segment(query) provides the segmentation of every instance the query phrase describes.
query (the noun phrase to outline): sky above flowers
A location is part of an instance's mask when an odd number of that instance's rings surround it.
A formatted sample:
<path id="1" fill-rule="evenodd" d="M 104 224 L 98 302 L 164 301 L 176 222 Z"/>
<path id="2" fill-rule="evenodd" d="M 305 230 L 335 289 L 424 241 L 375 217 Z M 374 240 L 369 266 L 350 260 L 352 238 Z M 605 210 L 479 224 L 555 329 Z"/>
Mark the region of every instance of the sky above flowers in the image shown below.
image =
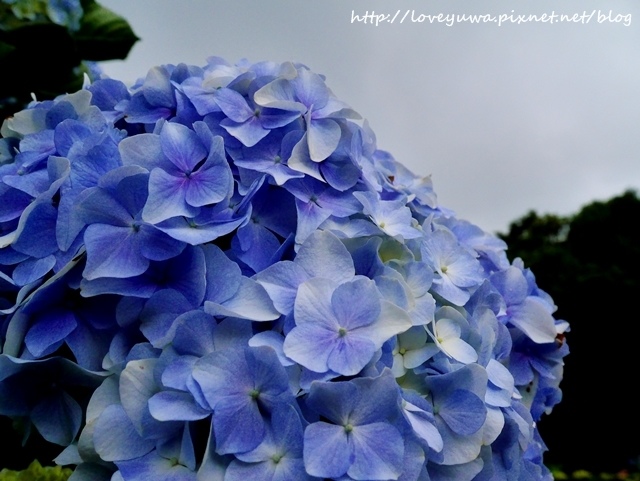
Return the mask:
<path id="1" fill-rule="evenodd" d="M 326 76 L 328 85 L 336 95 L 367 119 L 377 137 L 378 145 L 418 175 L 431 175 L 440 204 L 489 231 L 506 231 L 509 223 L 530 210 L 568 215 L 594 199 L 606 199 L 628 188 L 640 189 L 640 91 L 640 3 L 634 0 L 385 0 L 188 0 L 101 0 L 101 4 L 124 16 L 141 39 L 126 60 L 103 63 L 107 75 L 131 83 L 155 65 L 180 62 L 202 66 L 211 55 L 231 61 L 297 61 Z M 495 23 L 473 24 L 446 20 L 451 15 L 509 15 L 500 27 Z M 579 18 L 575 23 L 548 20 L 514 24 L 519 16 L 553 14 Z M 430 22 L 427 16 L 443 13 L 442 22 Z M 376 26 L 372 13 L 389 16 Z"/>

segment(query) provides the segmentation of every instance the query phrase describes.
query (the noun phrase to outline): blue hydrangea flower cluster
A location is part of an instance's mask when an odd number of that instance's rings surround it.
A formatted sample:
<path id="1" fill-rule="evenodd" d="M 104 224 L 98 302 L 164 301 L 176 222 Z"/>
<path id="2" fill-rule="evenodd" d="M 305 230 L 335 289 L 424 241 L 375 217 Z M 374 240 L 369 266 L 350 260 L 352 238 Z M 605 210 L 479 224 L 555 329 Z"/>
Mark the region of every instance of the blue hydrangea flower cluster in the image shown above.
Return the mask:
<path id="1" fill-rule="evenodd" d="M 20 20 L 52 22 L 55 24 L 65 27 L 70 31 L 74 32 L 79 30 L 80 26 L 80 20 L 84 12 L 81 4 L 81 0 L 2 0 L 0 2 L 8 5 L 14 17 Z M 0 19 L 0 27 L 6 23 L 10 23 L 11 19 Z"/>
<path id="2" fill-rule="evenodd" d="M 508 262 L 503 242 L 438 205 L 430 179 L 417 177 L 376 146 L 374 134 L 358 114 L 334 96 L 321 76 L 296 63 L 230 63 L 212 57 L 205 66 L 157 66 L 131 88 L 114 79 L 101 79 L 72 94 L 34 104 L 3 122 L 0 156 L 0 414 L 24 421 L 50 442 L 64 446 L 57 463 L 78 465 L 71 480 L 287 481 L 318 480 L 488 481 L 553 479 L 541 460 L 545 449 L 535 423 L 559 401 L 567 323 L 553 318 L 554 304 L 520 261 Z"/>

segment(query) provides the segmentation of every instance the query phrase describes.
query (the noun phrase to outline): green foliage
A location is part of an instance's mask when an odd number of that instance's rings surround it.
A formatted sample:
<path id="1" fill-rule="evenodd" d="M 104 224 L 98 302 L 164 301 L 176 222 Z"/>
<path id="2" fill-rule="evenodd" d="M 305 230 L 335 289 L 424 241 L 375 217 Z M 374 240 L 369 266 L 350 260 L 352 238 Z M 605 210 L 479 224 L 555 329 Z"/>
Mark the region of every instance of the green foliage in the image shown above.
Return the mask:
<path id="1" fill-rule="evenodd" d="M 71 17 L 66 25 L 60 19 L 52 15 L 46 0 L 23 0 L 11 5 L 0 1 L 0 68 L 3 78 L 0 90 L 0 120 L 25 107 L 32 99 L 32 93 L 39 100 L 51 99 L 63 93 L 77 91 L 82 85 L 84 73 L 88 71 L 87 61 L 99 61 L 125 58 L 133 45 L 138 39 L 125 19 L 98 4 L 93 0 L 84 0 L 76 13 L 79 18 Z"/>
<path id="2" fill-rule="evenodd" d="M 109 10 L 92 1 L 87 6 L 79 30 L 74 36 L 81 58 L 94 61 L 102 61 L 126 58 L 133 44 L 138 40 L 126 20 Z"/>
<path id="3" fill-rule="evenodd" d="M 596 201 L 584 207 L 576 215 L 565 217 L 547 214 L 539 215 L 533 211 L 511 223 L 508 234 L 498 234 L 509 246 L 508 253 L 510 258 L 520 257 L 535 272 L 538 283 L 555 297 L 562 296 L 569 290 L 578 290 L 574 286 L 587 283 L 621 283 L 636 287 L 640 287 L 640 244 L 635 226 L 640 216 L 640 200 L 636 192 L 630 190 L 607 201 Z M 560 309 L 566 307 L 558 302 Z"/>
<path id="4" fill-rule="evenodd" d="M 13 471 L 6 469 L 0 470 L 0 481 L 66 481 L 72 473 L 72 470 L 67 468 L 63 468 L 59 466 L 53 467 L 42 467 L 36 459 L 26 470 L 20 471 Z"/>

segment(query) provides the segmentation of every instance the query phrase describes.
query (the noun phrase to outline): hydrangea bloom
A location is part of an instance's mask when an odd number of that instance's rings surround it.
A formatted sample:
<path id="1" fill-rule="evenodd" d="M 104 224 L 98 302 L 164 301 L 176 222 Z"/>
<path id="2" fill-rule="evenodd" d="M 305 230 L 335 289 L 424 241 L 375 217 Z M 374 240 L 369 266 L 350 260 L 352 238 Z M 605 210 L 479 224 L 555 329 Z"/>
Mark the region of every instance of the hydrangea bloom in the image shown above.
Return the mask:
<path id="1" fill-rule="evenodd" d="M 77 466 L 72 481 L 141 481 L 151 479 L 214 481 L 366 480 L 445 481 L 552 479 L 540 456 L 545 449 L 535 423 L 559 401 L 567 323 L 553 319 L 554 305 L 519 260 L 510 265 L 502 242 L 438 205 L 429 179 L 420 179 L 375 146 L 372 130 L 325 85 L 323 77 L 293 63 L 230 64 L 212 57 L 204 67 L 167 65 L 156 67 L 129 89 L 113 79 L 98 80 L 81 91 L 34 105 L 3 122 L 0 150 L 0 414 L 25 420 L 48 440 L 63 447 L 57 463 Z"/>
<path id="2" fill-rule="evenodd" d="M 84 12 L 80 0 L 53 0 L 49 1 L 37 0 L 2 0 L 2 3 L 9 5 L 14 16 L 18 19 L 27 19 L 33 21 L 38 20 L 42 21 L 43 17 L 58 25 L 63 26 L 72 31 L 77 31 L 80 27 L 80 19 Z"/>

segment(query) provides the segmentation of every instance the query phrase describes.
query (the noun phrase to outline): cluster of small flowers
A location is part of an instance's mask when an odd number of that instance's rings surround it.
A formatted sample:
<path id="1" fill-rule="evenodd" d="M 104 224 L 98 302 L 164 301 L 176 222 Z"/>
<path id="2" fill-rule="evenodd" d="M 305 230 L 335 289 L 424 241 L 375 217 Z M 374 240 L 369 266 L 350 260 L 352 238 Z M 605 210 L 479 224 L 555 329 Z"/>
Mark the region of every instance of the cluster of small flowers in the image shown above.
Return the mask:
<path id="1" fill-rule="evenodd" d="M 26 420 L 47 440 L 65 447 L 56 462 L 78 465 L 71 480 L 139 481 L 151 479 L 209 481 L 333 479 L 337 480 L 468 481 L 553 479 L 541 460 L 545 448 L 535 422 L 559 401 L 567 323 L 553 319 L 554 304 L 519 261 L 508 263 L 503 242 L 438 206 L 429 178 L 418 178 L 376 146 L 375 137 L 365 121 L 332 94 L 323 77 L 296 63 L 231 64 L 213 57 L 205 67 L 167 65 L 154 68 L 130 89 L 114 79 L 101 79 L 75 93 L 35 104 L 3 122 L 0 154 L 0 414 Z"/>
<path id="2" fill-rule="evenodd" d="M 77 31 L 80 27 L 80 20 L 84 12 L 80 0 L 0 0 L 0 2 L 6 4 L 11 11 L 13 17 L 19 20 L 52 22 L 55 24 L 65 27 L 70 31 Z M 3 27 L 5 23 L 10 23 L 14 20 L 8 17 L 5 19 L 0 19 L 0 27 Z"/>

